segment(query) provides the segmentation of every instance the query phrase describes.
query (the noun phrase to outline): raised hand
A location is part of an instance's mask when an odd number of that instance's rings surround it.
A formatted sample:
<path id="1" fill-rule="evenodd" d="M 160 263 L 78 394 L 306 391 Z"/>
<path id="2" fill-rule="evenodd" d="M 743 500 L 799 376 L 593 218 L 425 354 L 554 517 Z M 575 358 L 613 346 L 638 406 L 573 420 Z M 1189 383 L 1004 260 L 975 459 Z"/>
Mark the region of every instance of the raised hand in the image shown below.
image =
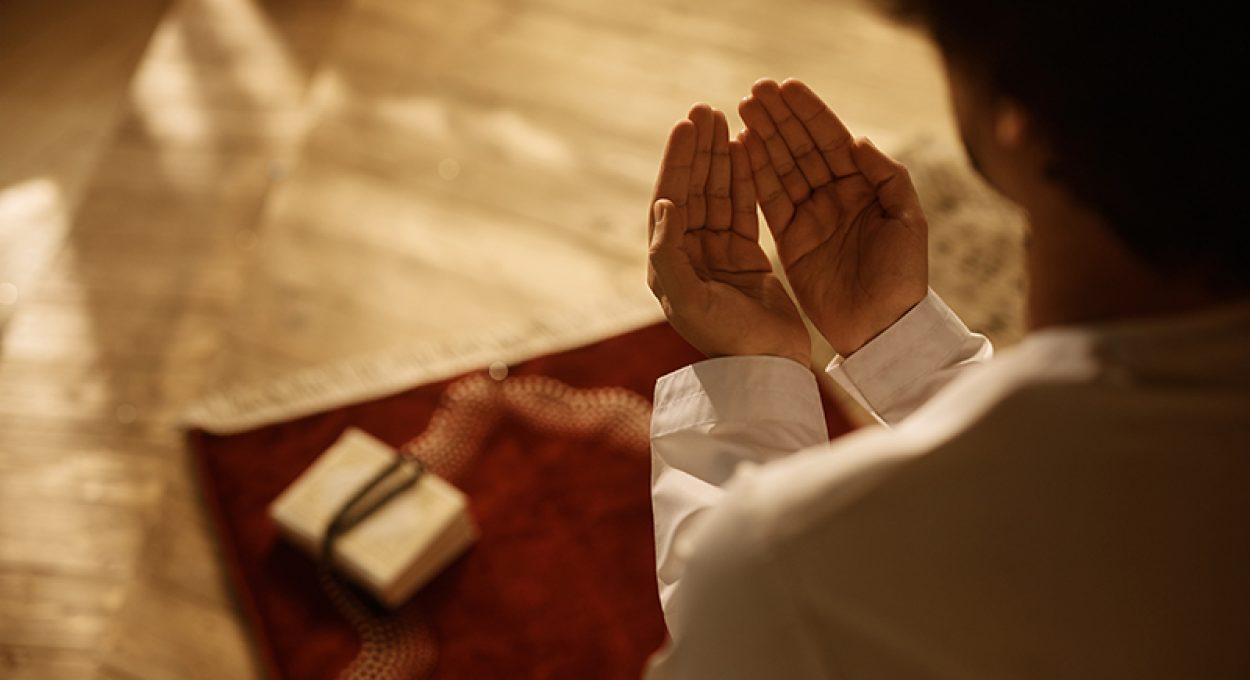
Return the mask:
<path id="1" fill-rule="evenodd" d="M 839 119 L 804 83 L 790 79 L 779 85 L 773 80 L 760 80 L 738 107 L 747 129 L 743 135 L 763 213 L 777 244 L 780 258 L 800 305 L 836 352 L 846 357 L 891 325 L 927 295 L 927 224 L 906 169 L 864 139 L 854 139 Z"/>
<path id="2" fill-rule="evenodd" d="M 793 359 L 807 366 L 810 362 L 810 343 L 799 314 L 760 247 L 755 193 L 748 155 L 741 141 L 729 141 L 725 114 L 700 103 L 691 110 L 688 119 L 677 123 L 670 134 L 656 185 L 650 218 L 648 283 L 675 329 L 690 343 L 711 357 L 734 355 L 771 355 Z"/>

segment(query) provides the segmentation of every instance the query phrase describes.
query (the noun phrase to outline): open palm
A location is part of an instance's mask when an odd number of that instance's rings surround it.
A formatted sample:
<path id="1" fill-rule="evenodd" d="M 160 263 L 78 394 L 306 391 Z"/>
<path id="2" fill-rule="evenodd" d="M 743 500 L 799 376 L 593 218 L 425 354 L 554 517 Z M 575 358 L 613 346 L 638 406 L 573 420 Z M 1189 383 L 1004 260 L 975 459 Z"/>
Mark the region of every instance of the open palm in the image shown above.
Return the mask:
<path id="1" fill-rule="evenodd" d="M 927 225 L 906 169 L 865 140 L 857 140 L 818 97 L 803 83 L 791 79 L 780 85 L 770 80 L 761 80 L 739 107 L 748 129 L 743 136 L 762 210 L 776 241 L 781 262 L 803 309 L 838 354 L 849 355 L 897 320 L 924 297 L 927 291 Z"/>
<path id="2" fill-rule="evenodd" d="M 799 313 L 760 247 L 755 193 L 748 154 L 741 140 L 729 141 L 725 114 L 700 104 L 672 129 L 657 182 L 651 217 L 649 283 L 675 329 L 692 344 L 710 356 L 763 354 L 786 357 L 807 365 L 810 360 L 810 347 Z"/>

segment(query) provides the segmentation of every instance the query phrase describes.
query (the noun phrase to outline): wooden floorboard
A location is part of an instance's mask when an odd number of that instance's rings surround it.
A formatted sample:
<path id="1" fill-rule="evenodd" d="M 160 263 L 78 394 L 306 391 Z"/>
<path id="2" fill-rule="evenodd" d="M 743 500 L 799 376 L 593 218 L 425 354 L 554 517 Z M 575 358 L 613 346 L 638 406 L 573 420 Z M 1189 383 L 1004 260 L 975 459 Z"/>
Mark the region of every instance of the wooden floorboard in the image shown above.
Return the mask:
<path id="1" fill-rule="evenodd" d="M 0 4 L 0 120 L 0 287 L 0 324 L 1 328 L 61 246 L 85 187 L 89 183 L 100 152 L 107 145 L 125 100 L 132 73 L 170 0 L 120 0 L 105 3 L 70 0 L 8 0 Z"/>
<path id="2" fill-rule="evenodd" d="M 53 91 L 28 94 L 16 114 L 9 89 L 0 100 L 5 117 L 35 130 L 29 141 L 1 137 L 0 192 L 24 185 L 12 176 L 34 172 L 8 159 L 30 157 L 45 137 L 86 147 L 89 135 L 69 125 L 58 111 L 82 107 L 88 121 L 110 129 L 90 157 L 95 174 L 81 181 L 51 172 L 48 194 L 76 206 L 71 229 L 39 231 L 46 257 L 37 283 L 22 282 L 4 333 L 0 379 L 0 677 L 247 678 L 256 667 L 205 528 L 175 422 L 179 410 L 198 393 L 242 291 L 242 271 L 252 254 L 258 220 L 279 164 L 291 156 L 301 135 L 306 87 L 332 35 L 339 0 L 252 2 L 245 0 L 186 0 L 153 20 L 137 46 L 116 90 L 115 114 L 100 107 L 96 83 L 66 77 Z M 53 2 L 47 11 L 5 15 L 26 25 L 5 24 L 6 31 L 55 32 L 58 20 L 82 31 L 84 3 Z M 69 42 L 54 64 L 90 56 Z M 6 73 L 21 70 L 26 62 L 7 52 L 0 62 Z M 138 25 L 142 16 L 114 3 L 107 9 Z M 122 69 L 122 45 L 106 61 Z M 39 129 L 39 110 L 47 111 L 48 125 Z M 25 204 L 45 199 L 26 190 Z M 103 9 L 91 14 L 108 26 Z"/>

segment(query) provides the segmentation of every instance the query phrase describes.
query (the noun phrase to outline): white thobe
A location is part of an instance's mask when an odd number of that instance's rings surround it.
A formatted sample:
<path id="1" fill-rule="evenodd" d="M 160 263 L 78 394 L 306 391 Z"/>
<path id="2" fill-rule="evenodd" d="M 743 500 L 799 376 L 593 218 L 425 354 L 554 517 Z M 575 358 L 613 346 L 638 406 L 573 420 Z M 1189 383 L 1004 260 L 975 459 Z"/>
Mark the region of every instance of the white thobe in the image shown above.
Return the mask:
<path id="1" fill-rule="evenodd" d="M 682 369 L 658 381 L 652 426 L 653 496 L 659 593 L 671 638 L 647 670 L 652 680 L 779 678 L 1250 678 L 1250 304 L 1181 317 L 1043 330 L 992 360 L 989 342 L 965 327 L 934 293 L 872 342 L 826 370 L 886 426 L 861 429 L 828 443 L 815 378 L 807 368 L 783 358 L 745 357 L 711 359 Z"/>

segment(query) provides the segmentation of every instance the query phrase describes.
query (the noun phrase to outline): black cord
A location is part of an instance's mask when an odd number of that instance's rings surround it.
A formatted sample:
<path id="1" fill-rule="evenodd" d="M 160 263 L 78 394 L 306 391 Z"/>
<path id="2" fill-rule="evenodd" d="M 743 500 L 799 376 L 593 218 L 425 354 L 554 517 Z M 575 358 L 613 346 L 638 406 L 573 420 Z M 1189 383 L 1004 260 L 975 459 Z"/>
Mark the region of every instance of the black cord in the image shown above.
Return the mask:
<path id="1" fill-rule="evenodd" d="M 334 543 L 339 537 L 358 525 L 393 499 L 414 485 L 420 478 L 426 469 L 423 463 L 414 457 L 398 457 L 372 478 L 346 502 L 334 516 L 327 527 L 321 546 L 321 565 L 328 569 L 332 566 Z M 405 467 L 410 461 L 414 467 L 413 474 L 391 488 L 384 491 L 379 498 L 361 509 L 357 507 L 391 476 Z"/>

